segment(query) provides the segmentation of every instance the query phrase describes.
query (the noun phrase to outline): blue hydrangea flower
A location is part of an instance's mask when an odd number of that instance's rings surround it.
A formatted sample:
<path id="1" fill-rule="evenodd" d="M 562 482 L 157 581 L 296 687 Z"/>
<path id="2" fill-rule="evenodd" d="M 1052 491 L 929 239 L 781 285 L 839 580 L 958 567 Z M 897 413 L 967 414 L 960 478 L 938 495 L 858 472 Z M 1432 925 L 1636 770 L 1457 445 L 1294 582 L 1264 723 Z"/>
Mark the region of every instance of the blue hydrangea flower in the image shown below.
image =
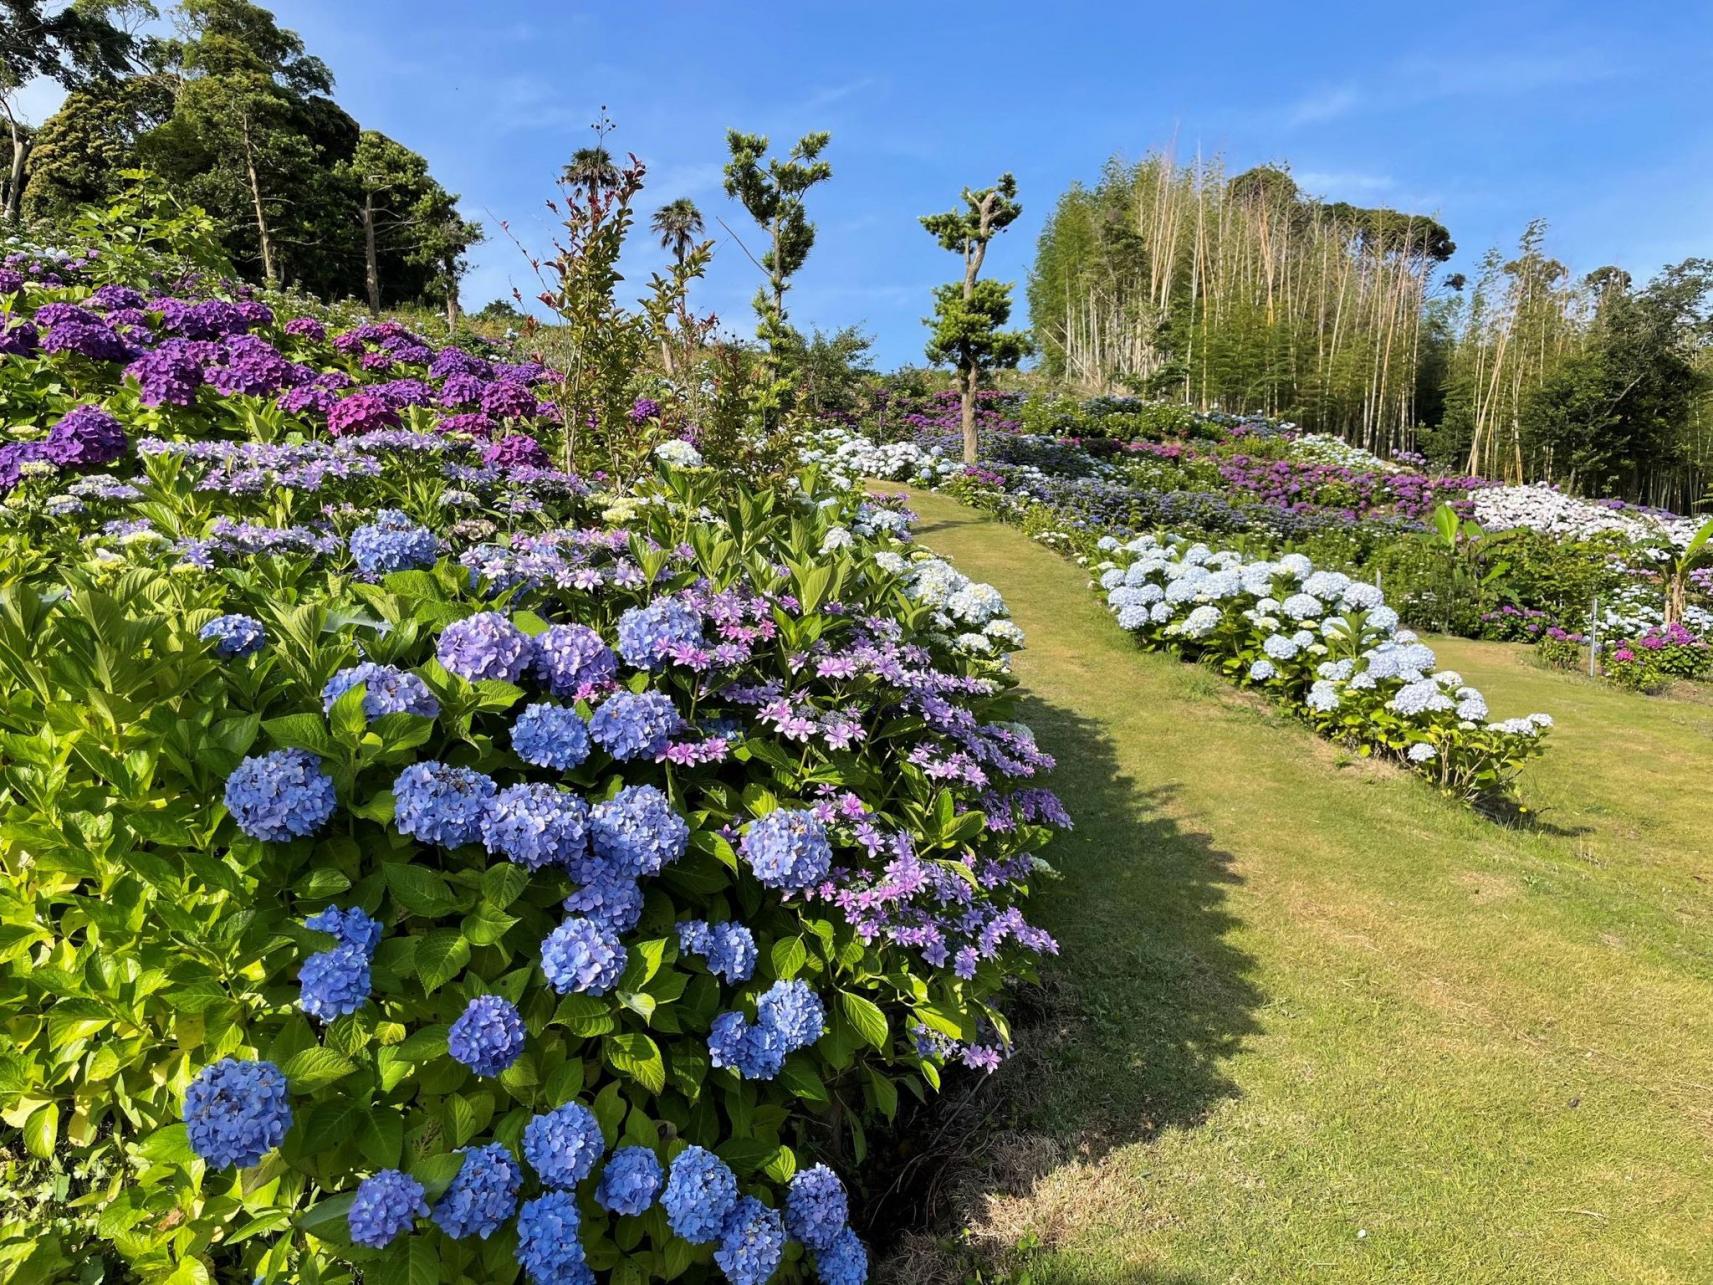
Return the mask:
<path id="1" fill-rule="evenodd" d="M 1437 758 L 1437 749 L 1429 742 L 1418 742 L 1408 746 L 1407 757 L 1411 763 L 1424 764 Z"/>
<path id="2" fill-rule="evenodd" d="M 1292 637 L 1276 633 L 1268 636 L 1263 643 L 1263 651 L 1274 660 L 1288 660 L 1294 658 L 1301 649 Z"/>
<path id="3" fill-rule="evenodd" d="M 586 853 L 588 807 L 578 795 L 548 784 L 524 783 L 502 789 L 491 801 L 481 824 L 481 837 L 488 851 L 533 871 L 550 864 L 569 865 Z"/>
<path id="4" fill-rule="evenodd" d="M 451 1025 L 448 1036 L 448 1049 L 451 1056 L 481 1076 L 499 1075 L 522 1054 L 526 1040 L 526 1032 L 516 1007 L 499 996 L 486 993 L 470 1000 L 463 1014 Z"/>
<path id="5" fill-rule="evenodd" d="M 512 747 L 519 757 L 533 765 L 563 771 L 576 767 L 587 758 L 590 748 L 588 728 L 575 709 L 543 703 L 528 705 L 516 718 L 511 731 Z"/>
<path id="6" fill-rule="evenodd" d="M 692 1244 L 707 1244 L 720 1235 L 727 1216 L 737 1202 L 738 1192 L 736 1177 L 728 1166 L 713 1153 L 699 1146 L 690 1146 L 673 1159 L 662 1200 L 672 1231 Z"/>
<path id="7" fill-rule="evenodd" d="M 846 1189 L 837 1174 L 823 1163 L 799 1172 L 790 1180 L 785 1213 L 785 1224 L 792 1237 L 817 1251 L 826 1251 L 848 1225 L 849 1211 Z"/>
<path id="8" fill-rule="evenodd" d="M 778 1074 L 784 1063 L 786 1049 L 777 1029 L 765 1021 L 752 1024 L 739 1012 L 731 1011 L 716 1015 L 707 1041 L 713 1067 L 734 1069 L 743 1079 L 770 1080 Z"/>
<path id="9" fill-rule="evenodd" d="M 300 974 L 300 1006 L 306 1013 L 324 1022 L 358 1011 L 367 1001 L 371 985 L 369 954 L 358 946 L 342 944 L 331 949 L 311 955 L 303 964 Z"/>
<path id="10" fill-rule="evenodd" d="M 604 1208 L 620 1215 L 639 1215 L 651 1208 L 659 1192 L 663 1176 L 663 1169 L 653 1151 L 644 1146 L 629 1146 L 618 1149 L 606 1164 L 596 1190 L 596 1201 Z"/>
<path id="11" fill-rule="evenodd" d="M 265 629 L 260 621 L 244 614 L 230 614 L 217 617 L 203 625 L 197 634 L 201 640 L 213 642 L 215 654 L 224 659 L 242 658 L 259 650 L 265 644 Z"/>
<path id="12" fill-rule="evenodd" d="M 542 966 L 550 984 L 559 995 L 574 992 L 603 995 L 616 985 L 626 966 L 628 954 L 615 933 L 590 919 L 574 916 L 567 919 L 542 942 Z"/>
<path id="13" fill-rule="evenodd" d="M 412 1230 L 417 1218 L 429 1215 L 423 1184 L 395 1169 L 387 1169 L 366 1178 L 359 1186 L 347 1216 L 349 1234 L 353 1243 L 373 1248 L 383 1248 L 398 1236 Z"/>
<path id="14" fill-rule="evenodd" d="M 485 1239 L 508 1220 L 516 1209 L 523 1176 L 521 1168 L 510 1152 L 502 1145 L 496 1143 L 460 1150 L 463 1160 L 458 1173 L 433 1209 L 432 1220 L 448 1236 L 460 1238 L 474 1234 Z"/>
<path id="15" fill-rule="evenodd" d="M 532 1118 L 525 1128 L 523 1139 L 523 1154 L 544 1185 L 551 1188 L 570 1189 L 591 1173 L 606 1148 L 599 1123 L 590 1109 L 572 1101 Z"/>
<path id="16" fill-rule="evenodd" d="M 617 628 L 620 654 L 630 665 L 653 671 L 669 658 L 673 649 L 680 646 L 699 647 L 703 641 L 703 621 L 699 614 L 675 598 L 662 598 L 643 606 L 630 609 L 621 615 Z"/>
<path id="17" fill-rule="evenodd" d="M 437 646 L 437 658 L 449 672 L 473 682 L 486 679 L 516 682 L 533 660 L 533 641 L 499 612 L 482 612 L 447 625 L 441 634 Z"/>
<path id="18" fill-rule="evenodd" d="M 361 574 L 371 579 L 399 570 L 432 567 L 439 556 L 439 543 L 433 533 L 398 510 L 384 509 L 377 512 L 374 523 L 356 527 L 349 539 L 350 552 Z"/>
<path id="19" fill-rule="evenodd" d="M 1259 682 L 1268 680 L 1275 676 L 1277 671 L 1271 661 L 1263 659 L 1254 662 L 1247 673 L 1250 680 Z"/>
<path id="20" fill-rule="evenodd" d="M 868 1258 L 866 1250 L 854 1230 L 847 1228 L 834 1239 L 831 1246 L 815 1255 L 815 1266 L 821 1285 L 866 1285 L 868 1278 Z"/>
<path id="21" fill-rule="evenodd" d="M 546 689 L 561 698 L 580 699 L 600 691 L 616 679 L 618 659 L 595 630 L 585 625 L 553 625 L 535 639 L 535 670 Z"/>
<path id="22" fill-rule="evenodd" d="M 253 1166 L 282 1141 L 292 1122 L 286 1078 L 278 1066 L 269 1061 L 244 1061 L 228 1057 L 203 1068 L 185 1092 L 184 1117 L 190 1145 L 196 1154 L 216 1168 Z"/>
<path id="23" fill-rule="evenodd" d="M 677 928 L 681 952 L 703 955 L 710 972 L 730 983 L 746 982 L 752 975 L 757 959 L 757 948 L 752 934 L 746 926 L 732 921 L 711 924 L 697 919 L 678 923 Z"/>
<path id="24" fill-rule="evenodd" d="M 665 751 L 671 736 L 681 726 L 682 721 L 670 697 L 660 692 L 633 693 L 626 689 L 611 694 L 596 710 L 589 722 L 589 731 L 595 742 L 620 761 L 642 758 L 655 758 Z"/>
<path id="25" fill-rule="evenodd" d="M 739 848 L 755 876 L 764 886 L 785 890 L 800 890 L 823 880 L 832 866 L 832 853 L 824 825 L 811 812 L 781 808 L 751 823 Z"/>
<path id="26" fill-rule="evenodd" d="M 483 822 L 496 791 L 494 781 L 474 769 L 454 767 L 433 760 L 408 766 L 395 781 L 395 826 L 402 834 L 450 848 L 479 841 Z"/>
<path id="27" fill-rule="evenodd" d="M 372 958 L 381 939 L 383 926 L 356 906 L 346 909 L 330 906 L 303 922 L 304 926 L 312 930 L 332 934 L 341 944 L 358 948 L 367 957 Z"/>
<path id="28" fill-rule="evenodd" d="M 788 1052 L 806 1047 L 820 1038 L 825 1026 L 825 1011 L 822 1002 L 807 982 L 801 979 L 775 982 L 757 1001 L 758 1021 L 772 1028 L 778 1033 Z"/>
<path id="29" fill-rule="evenodd" d="M 364 662 L 339 671 L 325 685 L 322 693 L 324 712 L 330 712 L 340 698 L 360 684 L 364 687 L 363 708 L 365 716 L 370 721 L 387 714 L 406 713 L 426 718 L 437 718 L 440 709 L 437 699 L 419 676 L 390 665 Z"/>
<path id="30" fill-rule="evenodd" d="M 633 878 L 656 874 L 665 866 L 680 859 L 688 847 L 689 825 L 674 811 L 667 796 L 655 786 L 643 785 L 624 788 L 591 810 L 590 831 L 595 861 L 610 874 Z"/>
<path id="31" fill-rule="evenodd" d="M 595 880 L 586 884 L 565 899 L 563 907 L 566 911 L 589 918 L 616 936 L 621 936 L 633 930 L 640 921 L 644 908 L 644 894 L 636 880 L 614 877 Z"/>
<path id="32" fill-rule="evenodd" d="M 736 1203 L 722 1228 L 719 1245 L 714 1254 L 715 1261 L 733 1285 L 765 1285 L 780 1265 L 785 1244 L 785 1232 L 779 1213 L 752 1196 L 745 1196 Z"/>
<path id="33" fill-rule="evenodd" d="M 333 779 L 323 771 L 319 757 L 300 749 L 286 749 L 244 759 L 226 782 L 224 800 L 240 829 L 252 838 L 278 843 L 315 833 L 326 823 L 337 807 Z"/>
<path id="34" fill-rule="evenodd" d="M 587 1265 L 580 1237 L 580 1213 L 574 1194 L 555 1190 L 525 1203 L 518 1217 L 518 1241 L 515 1257 L 530 1279 L 540 1285 L 578 1285 L 582 1282 L 594 1283 L 595 1277 Z"/>

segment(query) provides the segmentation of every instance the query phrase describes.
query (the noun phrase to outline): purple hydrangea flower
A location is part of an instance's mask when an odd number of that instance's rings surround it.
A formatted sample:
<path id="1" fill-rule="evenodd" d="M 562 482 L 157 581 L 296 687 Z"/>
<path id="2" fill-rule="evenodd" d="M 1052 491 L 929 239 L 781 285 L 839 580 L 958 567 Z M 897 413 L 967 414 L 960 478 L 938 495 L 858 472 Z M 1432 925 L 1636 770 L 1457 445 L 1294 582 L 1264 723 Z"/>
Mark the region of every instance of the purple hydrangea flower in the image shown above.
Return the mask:
<path id="1" fill-rule="evenodd" d="M 652 785 L 629 786 L 591 809 L 590 832 L 596 864 L 604 869 L 596 871 L 634 878 L 658 873 L 664 866 L 678 860 L 688 848 L 689 826 L 673 809 L 667 796 Z M 574 877 L 582 878 L 582 874 L 573 870 Z"/>
<path id="2" fill-rule="evenodd" d="M 671 1230 L 692 1244 L 707 1244 L 721 1234 L 727 1216 L 737 1202 L 738 1192 L 736 1177 L 727 1165 L 709 1150 L 692 1145 L 673 1159 L 663 1199 Z"/>
<path id="3" fill-rule="evenodd" d="M 282 1141 L 292 1121 L 285 1076 L 273 1062 L 226 1058 L 203 1068 L 184 1094 L 184 1119 L 193 1151 L 215 1168 L 254 1166 Z"/>
<path id="4" fill-rule="evenodd" d="M 300 749 L 286 749 L 244 759 L 226 781 L 224 802 L 241 830 L 250 837 L 269 842 L 285 842 L 317 832 L 333 814 L 337 802 L 332 778 L 323 771 L 319 757 Z"/>
<path id="5" fill-rule="evenodd" d="M 535 468 L 546 468 L 550 461 L 545 451 L 534 438 L 521 434 L 510 434 L 492 443 L 484 450 L 483 461 L 488 467 L 506 470 L 528 467 Z"/>
<path id="6" fill-rule="evenodd" d="M 791 891 L 801 890 L 822 881 L 832 866 L 832 853 L 824 825 L 812 812 L 781 808 L 752 822 L 740 845 L 741 852 L 759 882 L 768 887 Z"/>
<path id="7" fill-rule="evenodd" d="M 71 409 L 54 425 L 45 441 L 45 457 L 63 467 L 88 467 L 112 462 L 124 454 L 126 439 L 118 420 L 103 408 L 92 405 L 80 405 Z"/>
<path id="8" fill-rule="evenodd" d="M 361 434 L 382 429 L 398 427 L 400 421 L 397 412 L 382 398 L 370 392 L 357 392 L 345 396 L 335 403 L 327 413 L 327 427 L 331 435 Z"/>
<path id="9" fill-rule="evenodd" d="M 627 962 L 627 952 L 615 934 L 590 919 L 570 916 L 542 942 L 542 965 L 549 982 L 558 994 L 574 992 L 603 996 L 617 984 Z"/>
<path id="10" fill-rule="evenodd" d="M 519 783 L 503 789 L 491 800 L 481 826 L 482 839 L 489 852 L 533 871 L 551 864 L 569 866 L 583 856 L 587 847 L 587 806 L 579 796 L 546 783 Z"/>
<path id="11" fill-rule="evenodd" d="M 481 612 L 447 625 L 441 634 L 437 647 L 437 657 L 447 671 L 473 682 L 486 679 L 516 682 L 533 660 L 533 641 L 498 612 Z"/>
<path id="12" fill-rule="evenodd" d="M 500 996 L 485 993 L 472 999 L 461 1016 L 451 1024 L 448 1036 L 448 1051 L 453 1058 L 480 1075 L 493 1076 L 500 1074 L 522 1054 L 526 1040 L 526 1033 L 517 1008 Z"/>
<path id="13" fill-rule="evenodd" d="M 202 626 L 198 633 L 200 640 L 213 642 L 215 654 L 224 659 L 241 658 L 255 653 L 265 644 L 266 636 L 264 627 L 260 621 L 244 614 L 230 614 L 216 617 Z"/>
<path id="14" fill-rule="evenodd" d="M 489 385 L 481 394 L 481 408 L 484 413 L 496 419 L 524 419 L 535 415 L 536 399 L 527 387 L 509 382 L 501 381 Z"/>
<path id="15" fill-rule="evenodd" d="M 353 1243 L 371 1248 L 383 1248 L 399 1236 L 413 1230 L 417 1218 L 427 1216 L 429 1211 L 423 1184 L 395 1169 L 387 1169 L 366 1178 L 359 1186 L 347 1216 L 348 1230 Z"/>
<path id="16" fill-rule="evenodd" d="M 590 752 L 587 726 L 575 709 L 543 703 L 528 705 L 514 722 L 511 733 L 512 748 L 524 761 L 537 766 L 566 771 L 582 763 Z"/>
<path id="17" fill-rule="evenodd" d="M 437 699 L 419 676 L 390 665 L 364 662 L 337 672 L 325 685 L 322 692 L 324 711 L 330 713 L 337 701 L 349 691 L 361 684 L 365 689 L 362 705 L 366 718 L 371 721 L 386 714 L 405 713 L 431 719 L 437 717 L 440 709 Z"/>
<path id="18" fill-rule="evenodd" d="M 194 402 L 197 389 L 204 383 L 203 362 L 184 340 L 168 340 L 153 350 L 143 354 L 127 366 L 124 373 L 139 385 L 139 398 L 145 405 L 156 407 L 164 405 L 189 406 Z"/>
<path id="19" fill-rule="evenodd" d="M 535 668 L 544 685 L 555 695 L 574 700 L 585 699 L 602 691 L 615 680 L 617 671 L 617 659 L 596 631 L 584 625 L 552 625 L 536 638 Z"/>
<path id="20" fill-rule="evenodd" d="M 504 1145 L 496 1144 L 460 1149 L 463 1160 L 459 1172 L 433 1209 L 433 1221 L 448 1236 L 460 1238 L 474 1234 L 485 1240 L 511 1217 L 516 1209 L 523 1176 L 521 1168 Z"/>
<path id="21" fill-rule="evenodd" d="M 604 1168 L 595 1196 L 597 1203 L 611 1212 L 623 1215 L 640 1215 L 652 1207 L 661 1186 L 663 1170 L 653 1151 L 644 1146 L 630 1146 L 617 1149 Z"/>
<path id="22" fill-rule="evenodd" d="M 620 690 L 609 696 L 596 710 L 590 720 L 589 729 L 592 738 L 614 758 L 622 761 L 643 758 L 657 758 L 666 748 L 672 735 L 683 723 L 670 697 L 660 692 L 635 692 Z"/>
<path id="23" fill-rule="evenodd" d="M 395 782 L 395 826 L 400 832 L 426 842 L 453 848 L 479 841 L 481 826 L 497 788 L 492 780 L 475 769 L 455 767 L 431 760 L 406 767 Z"/>
<path id="24" fill-rule="evenodd" d="M 283 327 L 285 333 L 294 337 L 306 339 L 316 343 L 326 341 L 326 327 L 317 319 L 305 315 L 288 320 Z"/>
<path id="25" fill-rule="evenodd" d="M 546 1187 L 571 1190 L 591 1173 L 605 1150 L 605 1143 L 599 1123 L 591 1111 L 579 1103 L 571 1101 L 531 1119 L 524 1129 L 522 1154 Z"/>

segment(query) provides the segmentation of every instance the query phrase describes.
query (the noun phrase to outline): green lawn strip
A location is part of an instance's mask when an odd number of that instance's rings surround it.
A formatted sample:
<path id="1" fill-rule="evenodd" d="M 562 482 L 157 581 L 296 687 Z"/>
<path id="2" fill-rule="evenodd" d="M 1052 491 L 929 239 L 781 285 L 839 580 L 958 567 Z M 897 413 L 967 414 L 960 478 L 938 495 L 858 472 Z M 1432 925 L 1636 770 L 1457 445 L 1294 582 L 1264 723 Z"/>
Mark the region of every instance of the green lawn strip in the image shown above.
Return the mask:
<path id="1" fill-rule="evenodd" d="M 1503 830 L 1403 773 L 1355 759 L 1206 670 L 1136 649 L 1088 589 L 1085 570 L 940 495 L 915 494 L 922 542 L 1003 591 L 1029 642 L 1017 661 L 1029 720 L 1061 763 L 1056 782 L 1079 825 L 1050 852 L 1067 877 L 1041 897 L 1036 914 L 1062 941 L 1031 1050 L 1005 1077 L 1020 1128 L 1085 1159 L 1000 1176 L 987 1226 L 1047 1241 L 1028 1261 L 1033 1280 L 1677 1280 L 1713 1274 L 1707 1231 L 1713 1199 L 1713 950 L 1707 930 L 1713 831 L 1705 799 L 1709 712 L 1688 702 L 1653 701 L 1531 666 L 1522 650 L 1434 639 L 1446 663 L 1486 690 L 1497 715 L 1545 709 L 1560 721 L 1547 756 L 1529 767 L 1523 789 L 1558 832 Z"/>

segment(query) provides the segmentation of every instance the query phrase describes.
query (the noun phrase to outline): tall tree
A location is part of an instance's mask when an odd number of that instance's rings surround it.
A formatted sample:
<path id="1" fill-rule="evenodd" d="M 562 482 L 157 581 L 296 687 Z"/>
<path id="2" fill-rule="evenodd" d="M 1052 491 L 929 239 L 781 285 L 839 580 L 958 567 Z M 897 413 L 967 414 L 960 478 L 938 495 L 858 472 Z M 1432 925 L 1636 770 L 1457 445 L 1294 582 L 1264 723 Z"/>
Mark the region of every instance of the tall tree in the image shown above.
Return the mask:
<path id="1" fill-rule="evenodd" d="M 562 179 L 566 187 L 585 192 L 603 192 L 617 187 L 621 180 L 621 170 L 604 143 L 578 148 L 564 169 Z M 596 125 L 598 136 L 604 138 L 607 131 L 604 125 Z"/>
<path id="2" fill-rule="evenodd" d="M 831 177 L 831 164 L 819 158 L 830 141 L 830 133 L 820 132 L 803 135 L 784 159 L 767 157 L 769 138 L 730 129 L 726 135 L 730 158 L 724 170 L 726 195 L 740 201 L 768 237 L 768 247 L 756 262 L 767 279 L 753 303 L 758 317 L 758 337 L 767 346 L 766 371 L 768 379 L 760 407 L 766 428 L 774 428 L 785 394 L 780 376 L 794 335 L 788 325 L 784 299 L 792 276 L 802 267 L 814 243 L 816 227 L 808 220 L 803 198 L 813 186 Z"/>
<path id="3" fill-rule="evenodd" d="M 679 197 L 657 209 L 651 219 L 652 230 L 658 235 L 661 248 L 670 250 L 679 264 L 683 263 L 688 252 L 704 232 L 704 221 L 699 209 L 689 197 Z"/>
<path id="4" fill-rule="evenodd" d="M 962 256 L 963 280 L 935 289 L 935 314 L 928 322 L 933 331 L 925 352 L 930 363 L 954 366 L 960 395 L 963 454 L 966 465 L 977 460 L 976 395 L 987 371 L 1014 367 L 1032 348 L 1026 332 L 1002 330 L 1011 314 L 1011 284 L 979 279 L 989 243 L 1021 214 L 1015 178 L 1007 172 L 990 189 L 963 189 L 964 208 L 922 217 L 921 224 L 946 249 Z"/>
<path id="5" fill-rule="evenodd" d="M 19 115 L 16 100 L 19 89 L 35 78 L 46 76 L 70 91 L 97 82 L 110 82 L 129 69 L 136 42 L 111 19 L 124 6 L 102 0 L 62 3 L 51 0 L 0 0 L 0 112 L 5 115 L 9 131 L 10 153 L 0 211 L 8 222 L 18 222 L 31 143 L 30 131 Z"/>
<path id="6" fill-rule="evenodd" d="M 80 207 L 104 202 L 120 192 L 123 173 L 136 165 L 141 139 L 172 115 L 174 86 L 159 76 L 140 75 L 72 90 L 59 109 L 36 129 L 22 209 L 25 221 L 66 220 Z"/>
<path id="7" fill-rule="evenodd" d="M 377 131 L 362 131 L 352 158 L 341 167 L 342 176 L 349 180 L 357 197 L 356 217 L 362 229 L 365 294 L 371 311 L 380 311 L 384 296 L 396 301 L 425 294 L 432 285 L 446 295 L 449 324 L 456 324 L 458 266 L 467 247 L 481 236 L 479 225 L 468 223 L 457 214 L 454 197 L 430 176 L 425 158 Z M 399 278 L 383 291 L 382 273 L 385 262 Z"/>

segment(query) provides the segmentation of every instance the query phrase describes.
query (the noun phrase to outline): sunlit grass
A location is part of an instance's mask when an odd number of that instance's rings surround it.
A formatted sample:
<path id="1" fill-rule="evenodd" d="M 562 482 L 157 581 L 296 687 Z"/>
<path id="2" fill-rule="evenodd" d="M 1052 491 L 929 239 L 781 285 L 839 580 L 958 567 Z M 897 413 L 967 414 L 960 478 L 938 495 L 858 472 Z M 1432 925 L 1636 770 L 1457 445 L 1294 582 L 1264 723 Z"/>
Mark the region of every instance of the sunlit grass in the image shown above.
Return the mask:
<path id="1" fill-rule="evenodd" d="M 1037 914 L 1063 941 L 1028 1048 L 1001 1076 L 1009 1123 L 961 1176 L 973 1260 L 941 1249 L 941 1270 L 1011 1271 L 1034 1281 L 1660 1281 L 1713 1279 L 1713 804 L 1713 704 L 1651 699 L 1534 667 L 1525 648 L 1434 639 L 1443 660 L 1487 693 L 1496 718 L 1543 709 L 1559 720 L 1547 755 L 1529 767 L 1523 788 L 1543 827 L 1501 829 L 1407 775 L 1352 758 L 1201 669 L 1135 649 L 1086 589 L 1086 572 L 939 496 L 921 495 L 922 540 L 1003 590 L 1030 643 L 1016 665 L 1031 699 L 1025 713 L 1061 764 L 1057 783 L 1079 824 L 1050 854 L 1067 876 L 1041 897 Z"/>

